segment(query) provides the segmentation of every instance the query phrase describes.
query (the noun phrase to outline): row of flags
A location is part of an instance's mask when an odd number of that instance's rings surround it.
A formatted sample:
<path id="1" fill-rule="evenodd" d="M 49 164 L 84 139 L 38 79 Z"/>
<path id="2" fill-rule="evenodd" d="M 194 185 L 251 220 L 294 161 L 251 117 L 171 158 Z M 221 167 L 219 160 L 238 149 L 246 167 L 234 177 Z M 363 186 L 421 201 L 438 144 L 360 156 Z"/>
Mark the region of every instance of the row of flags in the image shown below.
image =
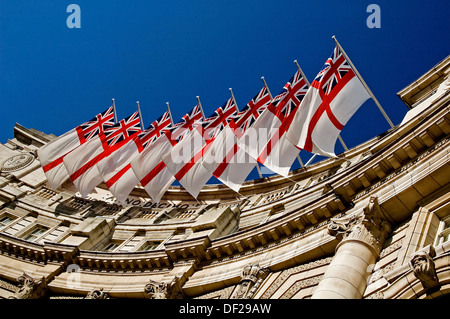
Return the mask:
<path id="1" fill-rule="evenodd" d="M 169 107 L 160 117 L 144 129 L 138 111 L 116 123 L 114 106 L 38 149 L 38 156 L 50 187 L 56 189 L 69 178 L 83 197 L 94 191 L 95 187 L 103 182 L 119 202 L 123 203 L 136 185 L 140 184 L 155 202 L 159 202 L 169 187 L 176 179 L 195 199 L 212 176 L 237 192 L 253 169 L 260 164 L 283 176 L 287 176 L 293 163 L 301 150 L 326 156 L 335 156 L 334 149 L 337 138 L 349 119 L 370 96 L 339 44 L 337 45 L 312 83 L 308 82 L 299 65 L 296 73 L 286 84 L 278 95 L 273 98 L 265 81 L 263 87 L 245 107 L 239 110 L 231 90 L 231 97 L 210 116 L 205 117 L 200 101 L 197 96 L 197 105 L 174 124 Z"/>

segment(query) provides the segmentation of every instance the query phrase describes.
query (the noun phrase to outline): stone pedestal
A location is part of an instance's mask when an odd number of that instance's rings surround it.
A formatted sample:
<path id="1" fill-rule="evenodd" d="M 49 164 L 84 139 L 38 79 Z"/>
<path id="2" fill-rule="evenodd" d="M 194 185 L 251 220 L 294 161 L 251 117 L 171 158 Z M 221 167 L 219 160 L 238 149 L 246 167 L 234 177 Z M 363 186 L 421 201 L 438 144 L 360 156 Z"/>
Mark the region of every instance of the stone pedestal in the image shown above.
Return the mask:
<path id="1" fill-rule="evenodd" d="M 378 257 L 385 239 L 391 229 L 389 223 L 385 220 L 381 211 L 376 197 L 371 197 L 368 204 L 362 213 L 352 216 L 339 219 L 334 219 L 328 227 L 329 233 L 341 240 L 336 249 L 336 253 L 334 257 L 311 299 L 361 299 L 367 286 L 367 280 L 371 272 Z"/>

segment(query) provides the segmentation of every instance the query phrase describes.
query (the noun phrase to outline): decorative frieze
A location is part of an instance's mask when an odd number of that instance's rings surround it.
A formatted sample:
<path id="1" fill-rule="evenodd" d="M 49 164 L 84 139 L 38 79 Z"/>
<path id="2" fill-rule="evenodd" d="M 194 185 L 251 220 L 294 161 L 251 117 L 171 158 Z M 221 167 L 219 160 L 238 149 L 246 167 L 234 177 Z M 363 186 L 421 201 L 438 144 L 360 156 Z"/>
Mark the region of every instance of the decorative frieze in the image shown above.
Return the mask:
<path id="1" fill-rule="evenodd" d="M 4 280 L 0 279 L 0 288 L 2 288 L 9 291 L 14 292 L 16 292 L 20 289 L 17 286 L 11 283 Z"/>
<path id="2" fill-rule="evenodd" d="M 230 286 L 225 288 L 208 293 L 195 298 L 193 299 L 230 299 L 230 297 L 232 293 L 235 288 L 235 286 Z"/>
<path id="3" fill-rule="evenodd" d="M 416 157 L 418 155 L 417 153 L 411 157 L 415 159 L 406 164 L 401 167 L 401 169 L 396 170 L 368 188 L 354 196 L 354 200 L 357 200 L 366 195 L 373 192 L 390 181 L 406 171 L 416 164 L 422 161 L 425 157 L 447 145 L 450 140 L 450 138 L 444 138 L 444 139 L 435 144 L 434 146 L 421 154 L 420 156 Z"/>
<path id="4" fill-rule="evenodd" d="M 263 294 L 262 293 L 261 299 L 269 299 L 281 286 L 288 278 L 292 275 L 310 270 L 316 268 L 328 265 L 331 261 L 333 257 L 328 257 L 326 258 L 320 259 L 309 263 L 290 268 L 283 271 Z"/>
<path id="5" fill-rule="evenodd" d="M 323 276 L 324 275 L 320 275 L 316 276 L 297 281 L 297 282 L 290 287 L 286 292 L 281 295 L 280 299 L 290 299 L 295 295 L 301 290 L 310 287 L 315 286 L 322 280 Z"/>

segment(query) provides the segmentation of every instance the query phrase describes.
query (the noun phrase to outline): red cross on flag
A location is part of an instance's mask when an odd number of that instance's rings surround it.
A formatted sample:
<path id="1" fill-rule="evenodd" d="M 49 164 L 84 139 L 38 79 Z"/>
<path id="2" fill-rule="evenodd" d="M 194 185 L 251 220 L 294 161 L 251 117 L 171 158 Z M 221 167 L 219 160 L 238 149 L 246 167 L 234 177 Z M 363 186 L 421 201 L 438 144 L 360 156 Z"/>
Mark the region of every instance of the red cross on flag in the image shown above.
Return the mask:
<path id="1" fill-rule="evenodd" d="M 309 89 L 302 103 L 302 107 L 296 113 L 286 135 L 288 140 L 299 148 L 310 152 L 328 156 L 335 156 L 334 150 L 336 141 L 341 131 L 350 118 L 358 109 L 370 96 L 340 49 L 336 47 L 332 54 L 314 80 Z"/>
<path id="2" fill-rule="evenodd" d="M 215 110 L 214 114 L 209 117 L 199 126 L 195 129 L 181 142 L 174 146 L 172 150 L 161 158 L 174 176 L 187 191 L 196 199 L 203 187 L 213 175 L 201 164 L 203 156 L 214 140 L 219 134 L 223 128 L 227 126 L 232 117 L 237 114 L 238 110 L 233 96 L 222 106 Z"/>
<path id="3" fill-rule="evenodd" d="M 245 151 L 238 147 L 237 141 L 243 134 L 256 120 L 263 112 L 271 101 L 270 93 L 265 85 L 256 96 L 232 119 L 227 127 L 221 132 L 212 145 L 206 152 L 203 159 L 202 164 L 210 173 L 226 185 L 235 191 L 238 192 L 242 184 L 257 164 L 256 160 L 249 156 Z"/>
<path id="4" fill-rule="evenodd" d="M 39 160 L 46 176 L 49 184 L 51 188 L 56 189 L 66 180 L 69 179 L 69 174 L 63 164 L 63 159 L 67 154 L 104 131 L 108 127 L 114 125 L 114 111 L 112 106 L 103 112 L 100 113 L 90 120 L 82 124 L 60 136 L 56 139 L 44 145 L 37 151 Z"/>
<path id="5" fill-rule="evenodd" d="M 247 130 L 238 142 L 238 146 L 243 149 L 256 160 L 271 170 L 286 177 L 289 172 L 291 166 L 300 150 L 286 140 L 285 134 L 290 124 L 295 113 L 299 107 L 308 89 L 308 85 L 299 69 L 284 87 L 282 92 L 274 98 L 266 109 L 256 121 L 251 129 Z"/>
<path id="6" fill-rule="evenodd" d="M 150 147 L 146 148 L 131 161 L 131 167 L 136 177 L 154 202 L 159 202 L 166 191 L 175 180 L 175 178 L 162 160 L 162 156 L 171 151 L 174 146 L 188 135 L 190 131 L 202 122 L 203 118 L 200 102 L 190 112 L 183 116 L 179 122 L 173 125 L 172 129 L 155 140 Z"/>
<path id="7" fill-rule="evenodd" d="M 96 165 L 96 164 L 124 145 L 130 140 L 134 138 L 134 134 L 141 132 L 139 115 L 137 111 L 135 113 L 116 124 L 106 129 L 103 133 L 88 141 L 64 157 L 63 161 L 73 183 L 82 196 L 85 197 L 94 190 L 95 187 L 103 181 L 103 179 Z"/>
<path id="8" fill-rule="evenodd" d="M 108 156 L 96 164 L 105 184 L 114 196 L 120 203 L 124 204 L 126 199 L 133 189 L 139 182 L 131 167 L 131 161 L 146 148 L 154 142 L 168 130 L 172 124 L 169 111 L 166 111 L 163 115 L 156 120 L 145 130 L 141 133 L 137 134 L 123 146 L 114 151 Z"/>

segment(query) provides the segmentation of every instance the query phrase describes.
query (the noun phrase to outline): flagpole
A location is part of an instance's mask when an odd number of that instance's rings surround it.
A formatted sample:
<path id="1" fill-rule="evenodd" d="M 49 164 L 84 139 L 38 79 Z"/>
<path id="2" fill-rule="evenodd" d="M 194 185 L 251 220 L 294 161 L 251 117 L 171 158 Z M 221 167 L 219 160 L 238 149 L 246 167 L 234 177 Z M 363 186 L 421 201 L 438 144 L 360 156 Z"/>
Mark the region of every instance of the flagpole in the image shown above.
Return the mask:
<path id="1" fill-rule="evenodd" d="M 264 84 L 268 91 L 269 95 L 272 101 L 273 98 L 266 82 L 264 76 L 262 76 L 261 79 L 263 80 Z M 304 167 L 304 165 L 298 153 L 297 155 L 297 159 L 301 167 Z M 296 63 L 305 80 L 308 84 L 309 87 L 309 85 L 308 80 L 307 80 L 302 71 L 297 63 L 297 60 L 293 61 Z"/>
<path id="2" fill-rule="evenodd" d="M 114 115 L 114 120 L 116 124 L 117 122 L 117 114 L 115 104 L 115 100 L 116 99 L 112 98 L 112 103 Z"/>
<path id="3" fill-rule="evenodd" d="M 297 60 L 294 60 L 294 62 L 297 66 L 297 67 L 306 83 L 307 83 L 307 84 L 309 88 L 310 84 L 307 78 L 300 67 L 300 66 Z"/>
<path id="4" fill-rule="evenodd" d="M 305 80 L 305 81 L 308 85 L 309 88 L 310 84 L 302 70 L 299 65 L 297 60 L 294 60 L 294 62 L 297 66 L 302 76 Z M 348 149 L 341 136 L 339 135 L 338 134 L 338 138 L 340 142 L 345 150 L 346 152 Z"/>
<path id="5" fill-rule="evenodd" d="M 256 165 L 257 171 L 259 175 L 260 178 L 263 178 L 262 174 L 259 167 L 259 163 L 257 161 Z"/>
<path id="6" fill-rule="evenodd" d="M 336 44 L 338 46 L 356 74 L 371 97 L 391 127 L 393 129 L 394 125 L 380 104 L 372 92 L 359 73 L 356 68 L 351 61 L 334 35 L 332 37 Z"/>
<path id="7" fill-rule="evenodd" d="M 308 88 L 310 87 L 310 83 L 307 78 L 303 71 L 302 70 L 297 60 L 294 60 L 294 62 L 296 65 L 303 78 L 308 86 Z M 301 167 L 304 167 L 304 165 L 298 153 L 297 158 L 298 162 L 300 163 Z M 301 153 L 301 150 L 300 151 Z"/>
<path id="8" fill-rule="evenodd" d="M 170 102 L 166 102 L 167 107 L 171 121 L 171 125 L 173 126 L 174 125 L 173 120 L 173 119 L 170 108 L 169 103 Z"/>
<path id="9" fill-rule="evenodd" d="M 268 86 L 265 80 L 264 76 L 261 77 L 261 78 L 264 83 L 264 84 L 267 89 L 271 100 L 273 99 L 272 95 Z"/>
<path id="10" fill-rule="evenodd" d="M 305 165 L 306 166 L 308 166 L 313 159 L 317 156 L 317 154 L 313 154 L 313 155 L 308 161 Z"/>
<path id="11" fill-rule="evenodd" d="M 231 93 L 231 95 L 235 103 L 236 109 L 238 113 L 239 111 L 239 109 L 235 98 L 233 93 L 232 88 L 229 88 L 229 90 Z"/>
<path id="12" fill-rule="evenodd" d="M 339 139 L 345 151 L 348 151 L 348 149 L 341 136 L 339 135 L 338 134 L 338 139 Z"/>
<path id="13" fill-rule="evenodd" d="M 146 128 L 144 128 L 143 120 L 140 107 L 139 101 L 135 102 L 137 103 L 137 105 L 140 121 L 141 129 L 142 131 Z"/>
<path id="14" fill-rule="evenodd" d="M 297 159 L 301 166 L 302 167 L 304 167 L 304 165 L 298 153 L 297 155 Z"/>
<path id="15" fill-rule="evenodd" d="M 202 106 L 201 102 L 200 101 L 199 96 L 196 96 L 198 103 L 200 107 L 202 113 L 203 119 L 206 119 Z"/>

